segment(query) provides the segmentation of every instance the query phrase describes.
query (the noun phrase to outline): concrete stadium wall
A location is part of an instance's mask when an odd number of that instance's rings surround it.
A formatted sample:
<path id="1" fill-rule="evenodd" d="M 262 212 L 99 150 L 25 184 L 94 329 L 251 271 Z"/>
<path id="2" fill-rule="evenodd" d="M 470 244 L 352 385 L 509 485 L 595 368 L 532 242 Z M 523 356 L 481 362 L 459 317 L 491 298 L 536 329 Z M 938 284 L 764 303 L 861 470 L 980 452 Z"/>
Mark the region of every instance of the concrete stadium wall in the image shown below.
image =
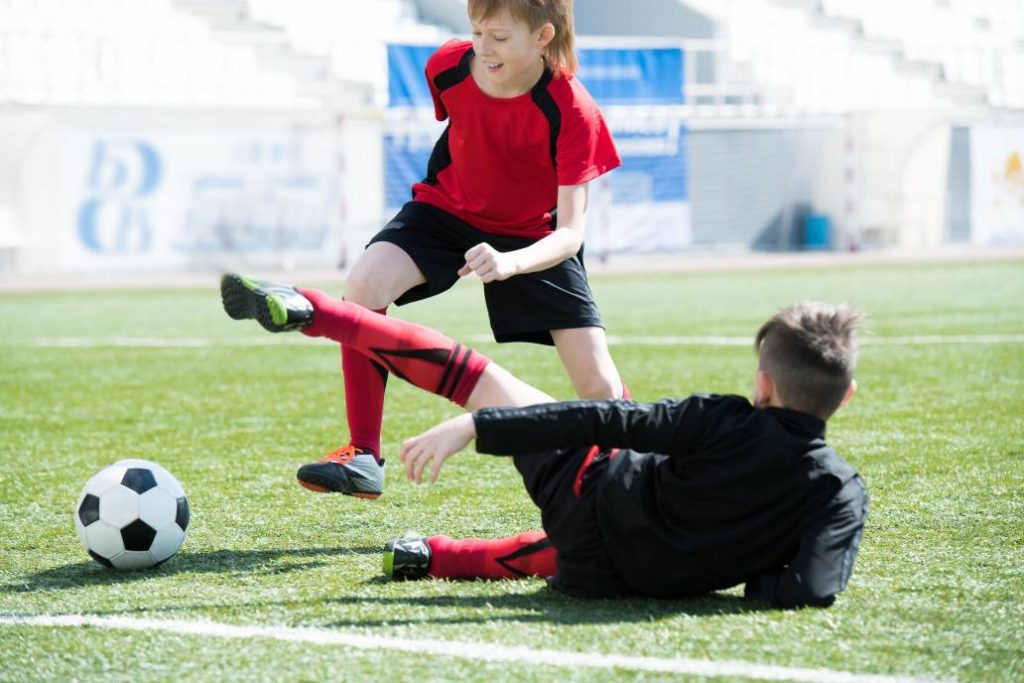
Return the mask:
<path id="1" fill-rule="evenodd" d="M 0 274 L 97 273 L 210 270 L 228 268 L 330 268 L 351 264 L 385 219 L 382 124 L 377 118 L 234 111 L 185 112 L 134 110 L 3 109 L 0 118 Z M 803 219 L 812 212 L 832 220 L 831 248 L 886 246 L 927 247 L 970 240 L 970 172 L 963 137 L 952 134 L 956 122 L 933 113 L 874 113 L 847 118 L 780 122 L 691 122 L 685 137 L 692 246 L 788 250 L 801 248 Z M 131 141 L 147 141 L 161 155 L 160 181 L 141 196 L 146 160 Z M 854 213 L 849 210 L 848 170 L 856 184 Z M 274 150 L 293 155 L 274 166 L 265 163 Z M 852 168 L 848 169 L 846 141 L 855 140 Z"/>
<path id="2" fill-rule="evenodd" d="M 836 122 L 791 122 L 770 128 L 737 127 L 720 121 L 712 127 L 693 128 L 687 135 L 694 244 L 698 246 L 734 246 L 768 250 L 800 249 L 803 218 L 811 213 L 822 213 L 834 217 L 838 211 L 841 173 L 830 156 L 834 157 L 840 134 Z"/>
<path id="3" fill-rule="evenodd" d="M 859 179 L 860 233 L 864 245 L 892 245 L 906 247 L 935 247 L 945 242 L 949 157 L 952 125 L 949 115 L 935 112 L 893 112 L 859 114 L 853 121 L 858 150 L 857 174 Z"/>

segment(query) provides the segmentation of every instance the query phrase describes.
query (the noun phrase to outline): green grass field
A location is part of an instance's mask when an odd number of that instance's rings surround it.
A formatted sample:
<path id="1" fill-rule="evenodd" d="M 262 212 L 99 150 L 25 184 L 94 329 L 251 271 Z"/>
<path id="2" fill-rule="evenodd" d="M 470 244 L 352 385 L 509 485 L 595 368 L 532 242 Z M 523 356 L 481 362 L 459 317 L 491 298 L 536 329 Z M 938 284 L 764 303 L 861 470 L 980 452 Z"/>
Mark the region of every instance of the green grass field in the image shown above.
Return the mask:
<path id="1" fill-rule="evenodd" d="M 872 510 L 849 588 L 829 610 L 778 611 L 743 602 L 739 588 L 693 601 L 585 601 L 561 596 L 536 579 L 502 582 L 387 582 L 379 576 L 383 541 L 408 530 L 464 536 L 506 535 L 538 526 L 539 519 L 508 460 L 464 452 L 448 462 L 436 486 L 415 487 L 404 479 L 395 454 L 400 441 L 457 412 L 457 407 L 391 380 L 383 436 L 389 465 L 386 494 L 376 502 L 312 494 L 294 485 L 294 470 L 343 441 L 343 407 L 337 346 L 292 335 L 270 336 L 252 322 L 232 322 L 221 311 L 215 276 L 204 290 L 4 294 L 0 302 L 0 616 L 74 614 L 324 629 L 341 634 L 657 658 L 685 658 L 960 681 L 1024 681 L 1024 262 L 963 265 L 882 266 L 596 278 L 593 285 L 611 334 L 623 340 L 611 349 L 637 400 L 650 400 L 702 391 L 750 395 L 755 359 L 751 345 L 642 344 L 644 337 L 752 337 L 759 324 L 781 306 L 804 298 L 852 302 L 868 312 L 854 401 L 829 424 L 829 440 L 864 475 Z M 700 675 L 485 660 L 366 647 L 83 627 L 0 625 L 0 681 L 327 680 L 445 681 L 698 680 Z M 87 478 L 106 465 L 128 456 L 161 462 L 185 485 L 193 513 L 188 539 L 179 554 L 154 571 L 113 573 L 90 561 L 76 538 L 71 508 Z M 396 311 L 463 340 L 488 333 L 479 286 L 468 282 L 442 298 Z M 474 342 L 476 346 L 513 372 L 556 396 L 571 398 L 570 386 L 551 348 Z"/>

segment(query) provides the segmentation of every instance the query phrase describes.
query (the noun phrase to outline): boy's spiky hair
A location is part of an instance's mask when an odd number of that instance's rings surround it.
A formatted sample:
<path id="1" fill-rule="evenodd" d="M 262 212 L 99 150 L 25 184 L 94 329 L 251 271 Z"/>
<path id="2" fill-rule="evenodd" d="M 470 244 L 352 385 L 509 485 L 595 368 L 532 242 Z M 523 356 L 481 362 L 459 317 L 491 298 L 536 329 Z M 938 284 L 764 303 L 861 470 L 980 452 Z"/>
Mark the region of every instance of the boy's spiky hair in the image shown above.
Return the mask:
<path id="1" fill-rule="evenodd" d="M 833 305 L 815 302 L 803 302 L 782 309 L 761 327 L 755 339 L 755 347 L 759 354 L 759 368 L 771 377 L 780 398 L 787 407 L 828 419 L 840 406 L 853 378 L 858 352 L 857 334 L 863 322 L 863 314 L 848 304 Z"/>
<path id="2" fill-rule="evenodd" d="M 468 14 L 472 21 L 488 19 L 503 11 L 508 12 L 510 16 L 527 24 L 533 31 L 548 23 L 555 27 L 555 37 L 545 50 L 545 57 L 549 67 L 558 75 L 574 74 L 578 69 L 579 64 L 575 46 L 575 34 L 573 14 L 573 0 L 468 0 Z"/>

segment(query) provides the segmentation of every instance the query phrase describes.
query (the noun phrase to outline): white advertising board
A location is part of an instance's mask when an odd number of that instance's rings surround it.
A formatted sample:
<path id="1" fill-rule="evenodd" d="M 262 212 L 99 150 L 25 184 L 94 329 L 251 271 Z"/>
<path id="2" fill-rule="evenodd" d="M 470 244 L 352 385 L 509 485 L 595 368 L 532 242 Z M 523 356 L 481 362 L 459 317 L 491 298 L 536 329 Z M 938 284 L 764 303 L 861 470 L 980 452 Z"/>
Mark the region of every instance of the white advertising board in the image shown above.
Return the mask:
<path id="1" fill-rule="evenodd" d="M 1024 127 L 992 126 L 974 126 L 971 131 L 971 242 L 980 245 L 993 245 L 1015 243 L 1024 243 Z"/>

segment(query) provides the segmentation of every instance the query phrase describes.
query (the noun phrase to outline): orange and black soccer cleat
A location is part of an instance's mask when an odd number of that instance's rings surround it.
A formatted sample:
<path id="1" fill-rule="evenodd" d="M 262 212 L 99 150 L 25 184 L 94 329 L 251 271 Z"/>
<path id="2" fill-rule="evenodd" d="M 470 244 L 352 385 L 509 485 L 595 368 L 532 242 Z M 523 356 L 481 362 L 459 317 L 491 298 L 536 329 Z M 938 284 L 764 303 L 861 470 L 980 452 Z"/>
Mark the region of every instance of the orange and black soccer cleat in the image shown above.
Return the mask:
<path id="1" fill-rule="evenodd" d="M 296 477 L 300 485 L 312 491 L 323 493 L 335 492 L 367 499 L 376 499 L 382 494 L 384 481 L 383 469 L 384 461 L 378 462 L 373 453 L 351 445 L 347 445 L 330 452 L 318 462 L 299 467 Z"/>

